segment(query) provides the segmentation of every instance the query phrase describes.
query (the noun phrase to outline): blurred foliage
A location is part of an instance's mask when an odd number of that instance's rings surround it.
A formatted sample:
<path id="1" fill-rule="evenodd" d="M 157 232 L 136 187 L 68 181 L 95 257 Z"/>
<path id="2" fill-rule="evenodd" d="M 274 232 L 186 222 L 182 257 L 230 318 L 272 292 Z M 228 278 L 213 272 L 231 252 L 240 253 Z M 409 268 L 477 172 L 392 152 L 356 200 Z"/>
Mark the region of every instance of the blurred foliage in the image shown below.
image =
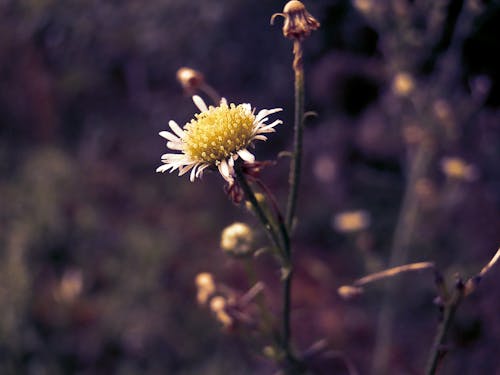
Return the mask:
<path id="1" fill-rule="evenodd" d="M 273 369 L 257 355 L 244 350 L 245 337 L 223 333 L 207 311 L 196 305 L 195 274 L 207 270 L 235 289 L 246 290 L 237 261 L 227 259 L 219 248 L 219 232 L 234 220 L 253 220 L 233 206 L 224 194 L 219 176 L 209 175 L 193 185 L 187 179 L 153 173 L 165 148 L 158 134 L 171 118 L 181 123 L 188 120 L 195 109 L 175 81 L 175 71 L 184 64 L 201 70 L 212 84 L 232 101 L 248 101 L 258 108 L 285 107 L 284 124 L 267 144 L 258 145 L 258 158 L 272 158 L 290 144 L 292 111 L 291 48 L 277 26 L 269 27 L 270 14 L 281 10 L 283 1 L 259 2 L 220 0 L 191 1 L 0 0 L 0 299 L 0 374 L 171 374 L 272 373 Z M 310 1 L 310 10 L 322 23 L 322 28 L 306 42 L 307 107 L 320 115 L 307 126 L 305 170 L 297 238 L 297 270 L 294 323 L 298 347 L 307 348 L 316 339 L 326 336 L 335 348 L 349 355 L 363 374 L 369 371 L 375 323 L 382 289 L 376 287 L 360 300 L 347 303 L 334 296 L 337 287 L 388 261 L 391 239 L 404 191 L 407 162 L 424 131 L 434 140 L 425 178 L 416 190 L 421 216 L 412 238 L 409 260 L 433 260 L 450 275 L 459 270 L 469 276 L 487 262 L 500 242 L 500 134 L 498 109 L 500 84 L 497 41 L 500 11 L 497 1 L 412 1 Z M 498 271 L 493 270 L 476 295 L 465 303 L 453 333 L 457 354 L 451 353 L 445 374 L 492 374 L 499 371 L 497 356 L 500 333 Z M 416 373 L 423 367 L 437 314 L 432 305 L 432 278 L 405 276 L 401 282 L 409 291 L 398 300 L 397 333 L 390 362 L 397 373 Z M 334 230 L 335 214 L 360 209 L 370 215 L 370 227 L 347 235 Z M 443 157 L 458 157 L 477 168 L 477 178 L 470 182 L 448 177 L 439 166 Z M 264 172 L 265 180 L 281 201 L 287 175 L 286 162 L 280 159 L 275 169 Z M 259 275 L 271 287 L 277 276 L 266 260 L 260 262 Z M 342 374 L 342 360 L 336 359 L 327 367 Z"/>

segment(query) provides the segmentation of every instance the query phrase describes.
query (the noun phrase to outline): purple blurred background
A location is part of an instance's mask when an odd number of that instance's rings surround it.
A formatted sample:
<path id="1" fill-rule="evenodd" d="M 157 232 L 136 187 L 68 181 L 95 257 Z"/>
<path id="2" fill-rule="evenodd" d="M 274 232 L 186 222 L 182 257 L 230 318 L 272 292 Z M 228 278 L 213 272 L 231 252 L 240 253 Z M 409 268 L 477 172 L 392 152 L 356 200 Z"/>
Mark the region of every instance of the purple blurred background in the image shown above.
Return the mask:
<path id="1" fill-rule="evenodd" d="M 202 181 L 190 183 L 188 178 L 154 172 L 166 147 L 159 135 L 171 118 L 181 124 L 191 119 L 196 107 L 174 79 L 177 69 L 185 65 L 202 71 L 208 82 L 233 103 L 248 102 L 258 108 L 284 107 L 283 123 L 267 142 L 256 145 L 258 160 L 274 159 L 279 151 L 291 148 L 293 109 L 292 46 L 281 34 L 281 23 L 269 26 L 270 15 L 283 9 L 284 1 L 84 0 L 2 0 L 0 6 L 0 374 L 271 374 L 275 369 L 246 344 L 245 332 L 225 333 L 207 310 L 197 305 L 194 278 L 201 271 L 212 272 L 217 280 L 243 293 L 250 285 L 240 276 L 242 265 L 219 250 L 220 230 L 235 221 L 256 221 L 225 197 L 221 176 L 207 173 Z M 500 55 L 498 46 L 500 6 L 497 1 L 324 0 L 305 3 L 323 26 L 305 41 L 306 109 L 318 114 L 308 120 L 305 138 L 305 162 L 295 249 L 296 270 L 293 323 L 297 349 L 304 350 L 322 337 L 351 360 L 362 374 L 370 374 L 378 314 L 384 294 L 383 282 L 369 287 L 363 296 L 351 302 L 337 297 L 336 288 L 387 264 L 414 148 L 424 132 L 431 140 L 432 153 L 414 190 L 419 215 L 411 234 L 408 261 L 434 261 L 450 281 L 457 271 L 468 278 L 478 272 L 500 246 Z M 443 374 L 500 374 L 499 266 L 487 275 L 477 292 L 463 302 L 450 333 L 450 351 L 443 367 Z M 432 273 L 420 272 L 393 279 L 401 287 L 395 304 L 394 335 L 390 350 L 390 374 L 421 374 L 438 318 Z M 354 233 L 343 233 L 332 226 L 336 214 L 359 209 L 370 215 L 370 227 Z M 284 157 L 262 177 L 283 205 L 285 200 L 288 162 Z M 258 260 L 258 275 L 268 284 L 270 300 L 277 300 L 278 271 L 271 259 Z M 460 158 L 473 172 L 470 178 L 451 174 L 442 165 L 446 157 Z M 347 374 L 342 358 L 318 365 L 326 374 Z"/>

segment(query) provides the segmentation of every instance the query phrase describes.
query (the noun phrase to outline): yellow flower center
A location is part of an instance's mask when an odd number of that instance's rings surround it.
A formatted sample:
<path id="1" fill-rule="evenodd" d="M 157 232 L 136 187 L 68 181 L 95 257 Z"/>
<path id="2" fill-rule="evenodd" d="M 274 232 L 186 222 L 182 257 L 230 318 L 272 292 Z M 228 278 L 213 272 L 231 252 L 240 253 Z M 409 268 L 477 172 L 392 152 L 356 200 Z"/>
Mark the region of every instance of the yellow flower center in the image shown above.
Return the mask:
<path id="1" fill-rule="evenodd" d="M 242 105 L 226 104 L 222 103 L 219 107 L 210 107 L 208 111 L 196 114 L 194 119 L 185 126 L 186 136 L 184 139 L 185 145 L 184 153 L 192 160 L 195 161 L 212 163 L 229 158 L 232 154 L 248 146 L 253 136 L 255 116 Z"/>

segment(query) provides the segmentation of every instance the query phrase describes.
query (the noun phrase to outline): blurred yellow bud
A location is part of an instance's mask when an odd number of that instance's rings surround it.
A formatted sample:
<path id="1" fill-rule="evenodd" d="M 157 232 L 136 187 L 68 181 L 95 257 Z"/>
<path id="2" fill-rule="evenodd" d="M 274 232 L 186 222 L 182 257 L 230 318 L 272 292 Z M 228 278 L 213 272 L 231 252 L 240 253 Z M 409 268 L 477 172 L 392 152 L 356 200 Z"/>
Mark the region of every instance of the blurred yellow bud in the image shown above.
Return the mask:
<path id="1" fill-rule="evenodd" d="M 359 11 L 363 13 L 367 13 L 371 11 L 373 7 L 373 3 L 372 0 L 354 0 L 353 3 L 354 7 Z"/>
<path id="2" fill-rule="evenodd" d="M 227 314 L 226 309 L 226 300 L 224 297 L 220 296 L 215 296 L 217 297 L 212 298 L 210 302 L 210 307 L 211 311 L 215 314 L 216 318 L 222 323 L 224 327 L 227 327 L 233 324 L 233 319 Z"/>
<path id="3" fill-rule="evenodd" d="M 55 293 L 55 297 L 59 300 L 63 302 L 71 302 L 75 300 L 81 293 L 83 289 L 83 281 L 82 272 L 79 270 L 69 270 L 64 273 L 58 288 Z"/>
<path id="4" fill-rule="evenodd" d="M 214 294 L 216 289 L 213 277 L 210 273 L 199 273 L 195 279 L 195 283 L 198 289 L 197 300 L 199 304 L 204 304 L 209 300 L 210 296 Z"/>
<path id="5" fill-rule="evenodd" d="M 335 229 L 340 232 L 354 232 L 363 230 L 369 227 L 371 221 L 369 213 L 363 210 L 358 210 L 356 211 L 348 211 L 338 214 L 333 217 L 332 224 Z"/>
<path id="6" fill-rule="evenodd" d="M 199 88 L 204 85 L 205 81 L 204 82 L 204 77 L 202 73 L 193 69 L 186 67 L 181 67 L 177 72 L 176 76 L 178 81 L 187 92 L 192 93 L 198 91 Z"/>
<path id="7" fill-rule="evenodd" d="M 254 249 L 253 242 L 254 242 L 254 238 L 252 229 L 245 223 L 236 222 L 231 225 L 225 228 L 222 232 L 221 238 L 220 245 L 223 251 L 231 255 L 240 257 L 241 256 L 246 256 L 253 253 Z"/>
<path id="8" fill-rule="evenodd" d="M 415 83 L 413 77 L 409 74 L 405 72 L 398 72 L 394 78 L 392 86 L 392 89 L 395 94 L 399 96 L 406 96 L 413 91 L 415 87 Z"/>
<path id="9" fill-rule="evenodd" d="M 471 164 L 468 164 L 462 159 L 454 157 L 446 157 L 441 160 L 441 168 L 444 174 L 448 177 L 454 179 L 468 181 L 473 181 L 478 177 L 478 173 L 476 167 Z"/>
<path id="10" fill-rule="evenodd" d="M 350 299 L 358 296 L 363 293 L 363 288 L 361 287 L 352 286 L 348 285 L 344 285 L 344 286 L 339 287 L 337 291 L 340 296 L 345 299 Z"/>

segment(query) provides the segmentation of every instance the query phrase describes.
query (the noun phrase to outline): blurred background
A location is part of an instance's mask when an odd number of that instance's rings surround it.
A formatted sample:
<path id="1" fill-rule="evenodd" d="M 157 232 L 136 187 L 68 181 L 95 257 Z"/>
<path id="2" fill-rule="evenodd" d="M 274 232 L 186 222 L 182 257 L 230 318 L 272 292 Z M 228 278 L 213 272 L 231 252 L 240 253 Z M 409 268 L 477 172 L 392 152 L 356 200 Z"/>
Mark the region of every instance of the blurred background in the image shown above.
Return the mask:
<path id="1" fill-rule="evenodd" d="M 241 263 L 224 255 L 219 246 L 221 229 L 237 220 L 256 224 L 252 216 L 226 198 L 220 175 L 207 173 L 201 182 L 155 172 L 166 145 L 159 135 L 171 118 L 181 124 L 190 120 L 196 108 L 175 79 L 177 69 L 184 65 L 200 70 L 210 84 L 233 103 L 248 102 L 259 109 L 282 107 L 284 124 L 255 150 L 259 160 L 274 159 L 278 152 L 291 147 L 293 109 L 292 46 L 281 34 L 281 19 L 271 28 L 270 15 L 283 9 L 284 1 L 206 0 L 202 1 L 160 0 L 1 0 L 0 13 L 0 374 L 272 374 L 275 368 L 257 354 L 261 347 L 248 348 L 245 332 L 225 332 L 205 307 L 197 305 L 194 278 L 200 271 L 211 272 L 217 281 L 243 294 L 250 286 L 241 276 Z M 341 356 L 348 357 L 362 375 L 371 372 L 375 347 L 387 346 L 389 374 L 421 374 L 438 319 L 432 273 L 423 271 L 394 278 L 400 289 L 393 304 L 393 340 L 385 344 L 377 340 L 378 315 L 382 308 L 384 283 L 375 284 L 356 300 L 344 301 L 335 293 L 339 286 L 396 261 L 434 261 L 450 282 L 457 271 L 469 278 L 490 260 L 500 243 L 500 48 L 500 6 L 498 1 L 463 0 L 311 0 L 305 4 L 323 26 L 305 41 L 306 109 L 318 113 L 308 120 L 305 138 L 305 164 L 295 243 L 296 265 L 293 323 L 297 348 L 302 352 L 323 337 L 341 354 L 323 366 L 323 374 L 348 374 Z M 465 300 L 450 333 L 450 353 L 446 359 L 442 374 L 500 374 L 499 268 L 488 273 L 477 292 Z M 288 162 L 284 157 L 262 175 L 282 205 L 285 201 Z M 278 269 L 264 256 L 256 270 L 268 286 L 269 301 L 277 301 Z"/>

